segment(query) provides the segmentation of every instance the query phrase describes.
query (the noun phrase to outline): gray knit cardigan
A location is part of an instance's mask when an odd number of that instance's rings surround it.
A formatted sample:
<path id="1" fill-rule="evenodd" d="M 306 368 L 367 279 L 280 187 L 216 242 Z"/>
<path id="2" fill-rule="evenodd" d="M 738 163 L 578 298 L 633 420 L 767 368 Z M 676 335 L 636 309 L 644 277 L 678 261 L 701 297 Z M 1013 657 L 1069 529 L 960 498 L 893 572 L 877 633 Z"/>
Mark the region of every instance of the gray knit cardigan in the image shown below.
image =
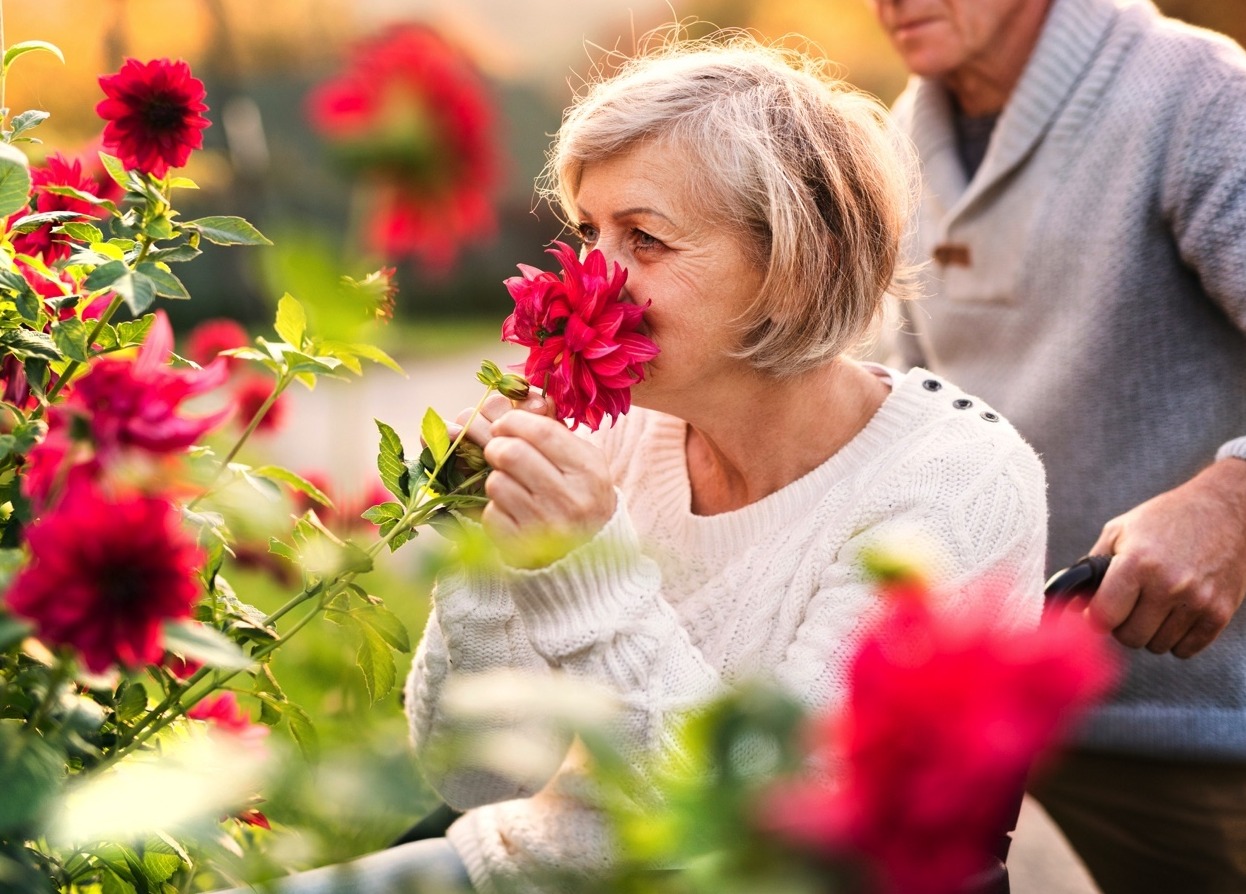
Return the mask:
<path id="1" fill-rule="evenodd" d="M 896 116 L 917 147 L 923 164 L 923 197 L 913 251 L 927 266 L 927 299 L 906 307 L 905 359 L 941 373 L 1000 409 L 1041 454 L 1048 468 L 1050 517 L 1049 569 L 1072 563 L 1091 548 L 1106 520 L 1192 477 L 1212 460 L 1219 444 L 1246 433 L 1246 53 L 1223 37 L 1163 18 L 1148 1 L 1056 0 L 1022 79 L 996 127 L 987 155 L 970 183 L 961 168 L 947 94 L 937 83 L 914 78 L 896 104 Z M 1189 661 L 1131 651 L 1129 679 L 1112 703 L 1097 712 L 1080 736 L 1084 746 L 1153 756 L 1246 759 L 1246 609 L 1210 648 Z"/>

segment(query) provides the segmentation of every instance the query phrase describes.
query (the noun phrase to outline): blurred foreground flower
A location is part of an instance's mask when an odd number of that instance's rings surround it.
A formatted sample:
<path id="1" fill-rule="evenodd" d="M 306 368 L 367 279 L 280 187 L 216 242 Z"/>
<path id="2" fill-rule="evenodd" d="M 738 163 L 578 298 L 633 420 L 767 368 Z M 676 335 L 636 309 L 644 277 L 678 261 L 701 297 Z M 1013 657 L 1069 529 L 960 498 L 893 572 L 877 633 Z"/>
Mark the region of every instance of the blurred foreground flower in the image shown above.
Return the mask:
<path id="1" fill-rule="evenodd" d="M 77 648 L 87 669 L 99 673 L 116 663 L 129 668 L 160 661 L 164 653 L 160 631 L 165 621 L 188 618 L 201 592 L 194 575 L 204 556 L 181 526 L 181 514 L 164 499 L 142 496 L 110 498 L 88 486 L 72 487 L 58 507 L 29 528 L 27 537 L 33 562 L 21 572 L 5 596 L 8 609 L 36 623 L 37 636 L 49 643 Z"/>
<path id="2" fill-rule="evenodd" d="M 348 171 L 362 175 L 370 190 L 369 239 L 372 248 L 389 260 L 411 256 L 436 273 L 451 268 L 461 246 L 488 236 L 496 224 L 491 198 L 498 175 L 492 130 L 494 114 L 479 74 L 466 56 L 428 27 L 402 23 L 358 45 L 343 72 L 314 89 L 307 98 L 308 118 Z"/>
<path id="3" fill-rule="evenodd" d="M 185 165 L 192 150 L 202 148 L 202 132 L 211 122 L 201 114 L 208 110 L 203 101 L 206 95 L 203 83 L 192 75 L 188 64 L 181 60 L 156 59 L 145 63 L 129 58 L 117 73 L 99 77 L 99 83 L 107 97 L 96 106 L 97 114 L 107 122 L 102 137 L 104 147 L 112 151 L 126 167 L 163 178 L 170 167 L 178 168 Z"/>
<path id="4" fill-rule="evenodd" d="M 970 877 L 986 868 L 1014 819 L 1028 771 L 1085 710 L 1107 694 L 1117 675 L 1115 656 L 1104 636 L 1076 615 L 1056 615 L 1036 631 L 1009 634 L 976 626 L 971 619 L 939 617 L 931 608 L 921 588 L 903 585 L 891 588 L 887 619 L 863 643 L 853 663 L 850 700 L 844 714 L 821 718 L 813 728 L 815 764 L 832 770 L 832 780 L 814 778 L 778 787 L 765 802 L 763 825 L 805 848 L 832 859 L 865 859 L 877 891 L 901 894 L 954 894 Z"/>
<path id="5" fill-rule="evenodd" d="M 631 406 L 630 388 L 644 379 L 644 364 L 658 355 L 658 347 L 642 333 L 645 308 L 621 299 L 628 272 L 616 263 L 608 270 L 604 255 L 598 250 L 589 251 L 582 263 L 570 246 L 558 241 L 550 251 L 564 268 L 561 275 L 520 264 L 522 276 L 506 279 L 506 286 L 515 302 L 515 311 L 503 323 L 503 340 L 527 347 L 530 352 L 522 370 L 531 383 L 544 389 L 561 417 L 597 430 L 607 416 L 617 421 Z"/>

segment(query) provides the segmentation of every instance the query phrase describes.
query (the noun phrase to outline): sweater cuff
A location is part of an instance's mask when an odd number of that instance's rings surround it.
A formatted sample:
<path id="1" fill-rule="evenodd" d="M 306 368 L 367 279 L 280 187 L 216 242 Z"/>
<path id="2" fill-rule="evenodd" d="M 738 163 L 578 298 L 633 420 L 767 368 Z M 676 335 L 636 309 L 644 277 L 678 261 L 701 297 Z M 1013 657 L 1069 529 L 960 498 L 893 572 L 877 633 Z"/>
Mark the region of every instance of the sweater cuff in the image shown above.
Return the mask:
<path id="1" fill-rule="evenodd" d="M 1215 456 L 1216 461 L 1232 458 L 1246 460 L 1246 437 L 1240 437 L 1231 440 L 1220 446 Z"/>
<path id="2" fill-rule="evenodd" d="M 481 846 L 481 835 L 476 822 L 478 818 L 473 812 L 469 812 L 453 823 L 447 831 L 446 838 L 462 860 L 474 890 L 482 894 L 498 894 L 490 873 L 485 854 Z"/>
<path id="3" fill-rule="evenodd" d="M 642 608 L 658 589 L 659 575 L 655 564 L 641 553 L 638 539 L 620 493 L 614 514 L 593 539 L 541 570 L 507 569 L 514 588 L 514 602 L 535 650 L 553 663 L 612 638 L 630 616 L 647 613 Z"/>

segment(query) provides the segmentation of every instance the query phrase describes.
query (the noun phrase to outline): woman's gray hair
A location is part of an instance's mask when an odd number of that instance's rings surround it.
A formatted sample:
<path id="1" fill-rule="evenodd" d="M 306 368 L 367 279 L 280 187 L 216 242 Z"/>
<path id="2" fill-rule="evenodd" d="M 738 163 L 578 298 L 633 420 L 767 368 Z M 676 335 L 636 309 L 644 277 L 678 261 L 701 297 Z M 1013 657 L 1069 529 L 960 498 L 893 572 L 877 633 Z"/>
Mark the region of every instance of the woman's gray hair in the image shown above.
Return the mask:
<path id="1" fill-rule="evenodd" d="M 883 310 L 886 292 L 903 298 L 909 290 L 908 275 L 898 272 L 900 245 L 909 217 L 915 167 L 907 144 L 890 125 L 886 108 L 831 73 L 826 62 L 799 51 L 763 45 L 746 33 L 733 30 L 695 41 L 668 39 L 623 63 L 615 75 L 586 84 L 565 114 L 542 179 L 543 192 L 572 221 L 583 169 L 649 142 L 674 148 L 690 161 L 688 195 L 699 196 L 717 223 L 735 230 L 764 276 L 757 298 L 739 318 L 740 340 L 736 355 L 773 376 L 792 376 L 819 366 L 867 340 Z"/>

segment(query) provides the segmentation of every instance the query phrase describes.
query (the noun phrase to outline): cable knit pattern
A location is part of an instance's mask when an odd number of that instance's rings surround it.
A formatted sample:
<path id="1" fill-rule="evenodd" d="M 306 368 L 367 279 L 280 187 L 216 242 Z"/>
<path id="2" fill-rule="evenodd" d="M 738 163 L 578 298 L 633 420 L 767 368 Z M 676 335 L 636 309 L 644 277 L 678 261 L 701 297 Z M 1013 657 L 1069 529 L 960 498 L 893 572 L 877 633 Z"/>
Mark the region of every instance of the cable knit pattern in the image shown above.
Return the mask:
<path id="1" fill-rule="evenodd" d="M 693 515 L 684 451 L 685 422 L 637 408 L 615 428 L 593 436 L 607 453 L 620 497 L 615 515 L 593 541 L 545 569 L 454 576 L 438 583 L 433 617 L 407 683 L 407 706 L 417 751 L 425 754 L 440 732 L 439 693 L 448 675 L 506 665 L 585 676 L 608 685 L 623 699 L 616 741 L 639 768 L 655 750 L 675 749 L 671 721 L 740 681 L 759 678 L 780 684 L 814 707 L 838 707 L 846 693 L 849 661 L 861 636 L 880 616 L 880 603 L 861 566 L 862 551 L 882 548 L 919 554 L 949 612 L 971 612 L 1004 629 L 1033 626 L 1041 612 L 1045 508 L 1043 470 L 1030 447 L 985 404 L 921 369 L 895 379 L 892 393 L 858 436 L 816 470 L 774 494 L 739 510 L 707 517 Z M 554 778 L 531 798 L 505 792 L 496 777 L 484 773 L 473 791 L 470 768 L 446 774 L 426 766 L 431 783 L 455 806 L 472 807 L 496 798 L 514 798 L 469 810 L 448 833 L 480 891 L 540 890 L 541 871 L 556 866 L 592 873 L 610 860 L 609 837 L 585 794 L 582 753 L 575 746 Z"/>
<path id="2" fill-rule="evenodd" d="M 1113 0 L 1055 0 L 1034 54 L 1000 119 L 983 163 L 970 182 L 961 168 L 947 94 L 938 83 L 915 78 L 896 104 L 896 118 L 918 147 L 925 181 L 913 260 L 929 260 L 940 243 L 965 247 L 970 266 L 926 267 L 926 300 L 910 306 L 905 359 L 936 370 L 997 405 L 1045 460 L 1050 484 L 1050 571 L 1072 563 L 1091 548 L 1106 521 L 1194 476 L 1214 458 L 1218 446 L 1246 433 L 1246 53 L 1229 39 L 1161 17 L 1151 4 Z M 1127 682 L 1081 731 L 1085 746 L 1161 757 L 1246 759 L 1246 612 L 1240 612 L 1213 645 L 1189 661 L 1132 650 Z"/>

